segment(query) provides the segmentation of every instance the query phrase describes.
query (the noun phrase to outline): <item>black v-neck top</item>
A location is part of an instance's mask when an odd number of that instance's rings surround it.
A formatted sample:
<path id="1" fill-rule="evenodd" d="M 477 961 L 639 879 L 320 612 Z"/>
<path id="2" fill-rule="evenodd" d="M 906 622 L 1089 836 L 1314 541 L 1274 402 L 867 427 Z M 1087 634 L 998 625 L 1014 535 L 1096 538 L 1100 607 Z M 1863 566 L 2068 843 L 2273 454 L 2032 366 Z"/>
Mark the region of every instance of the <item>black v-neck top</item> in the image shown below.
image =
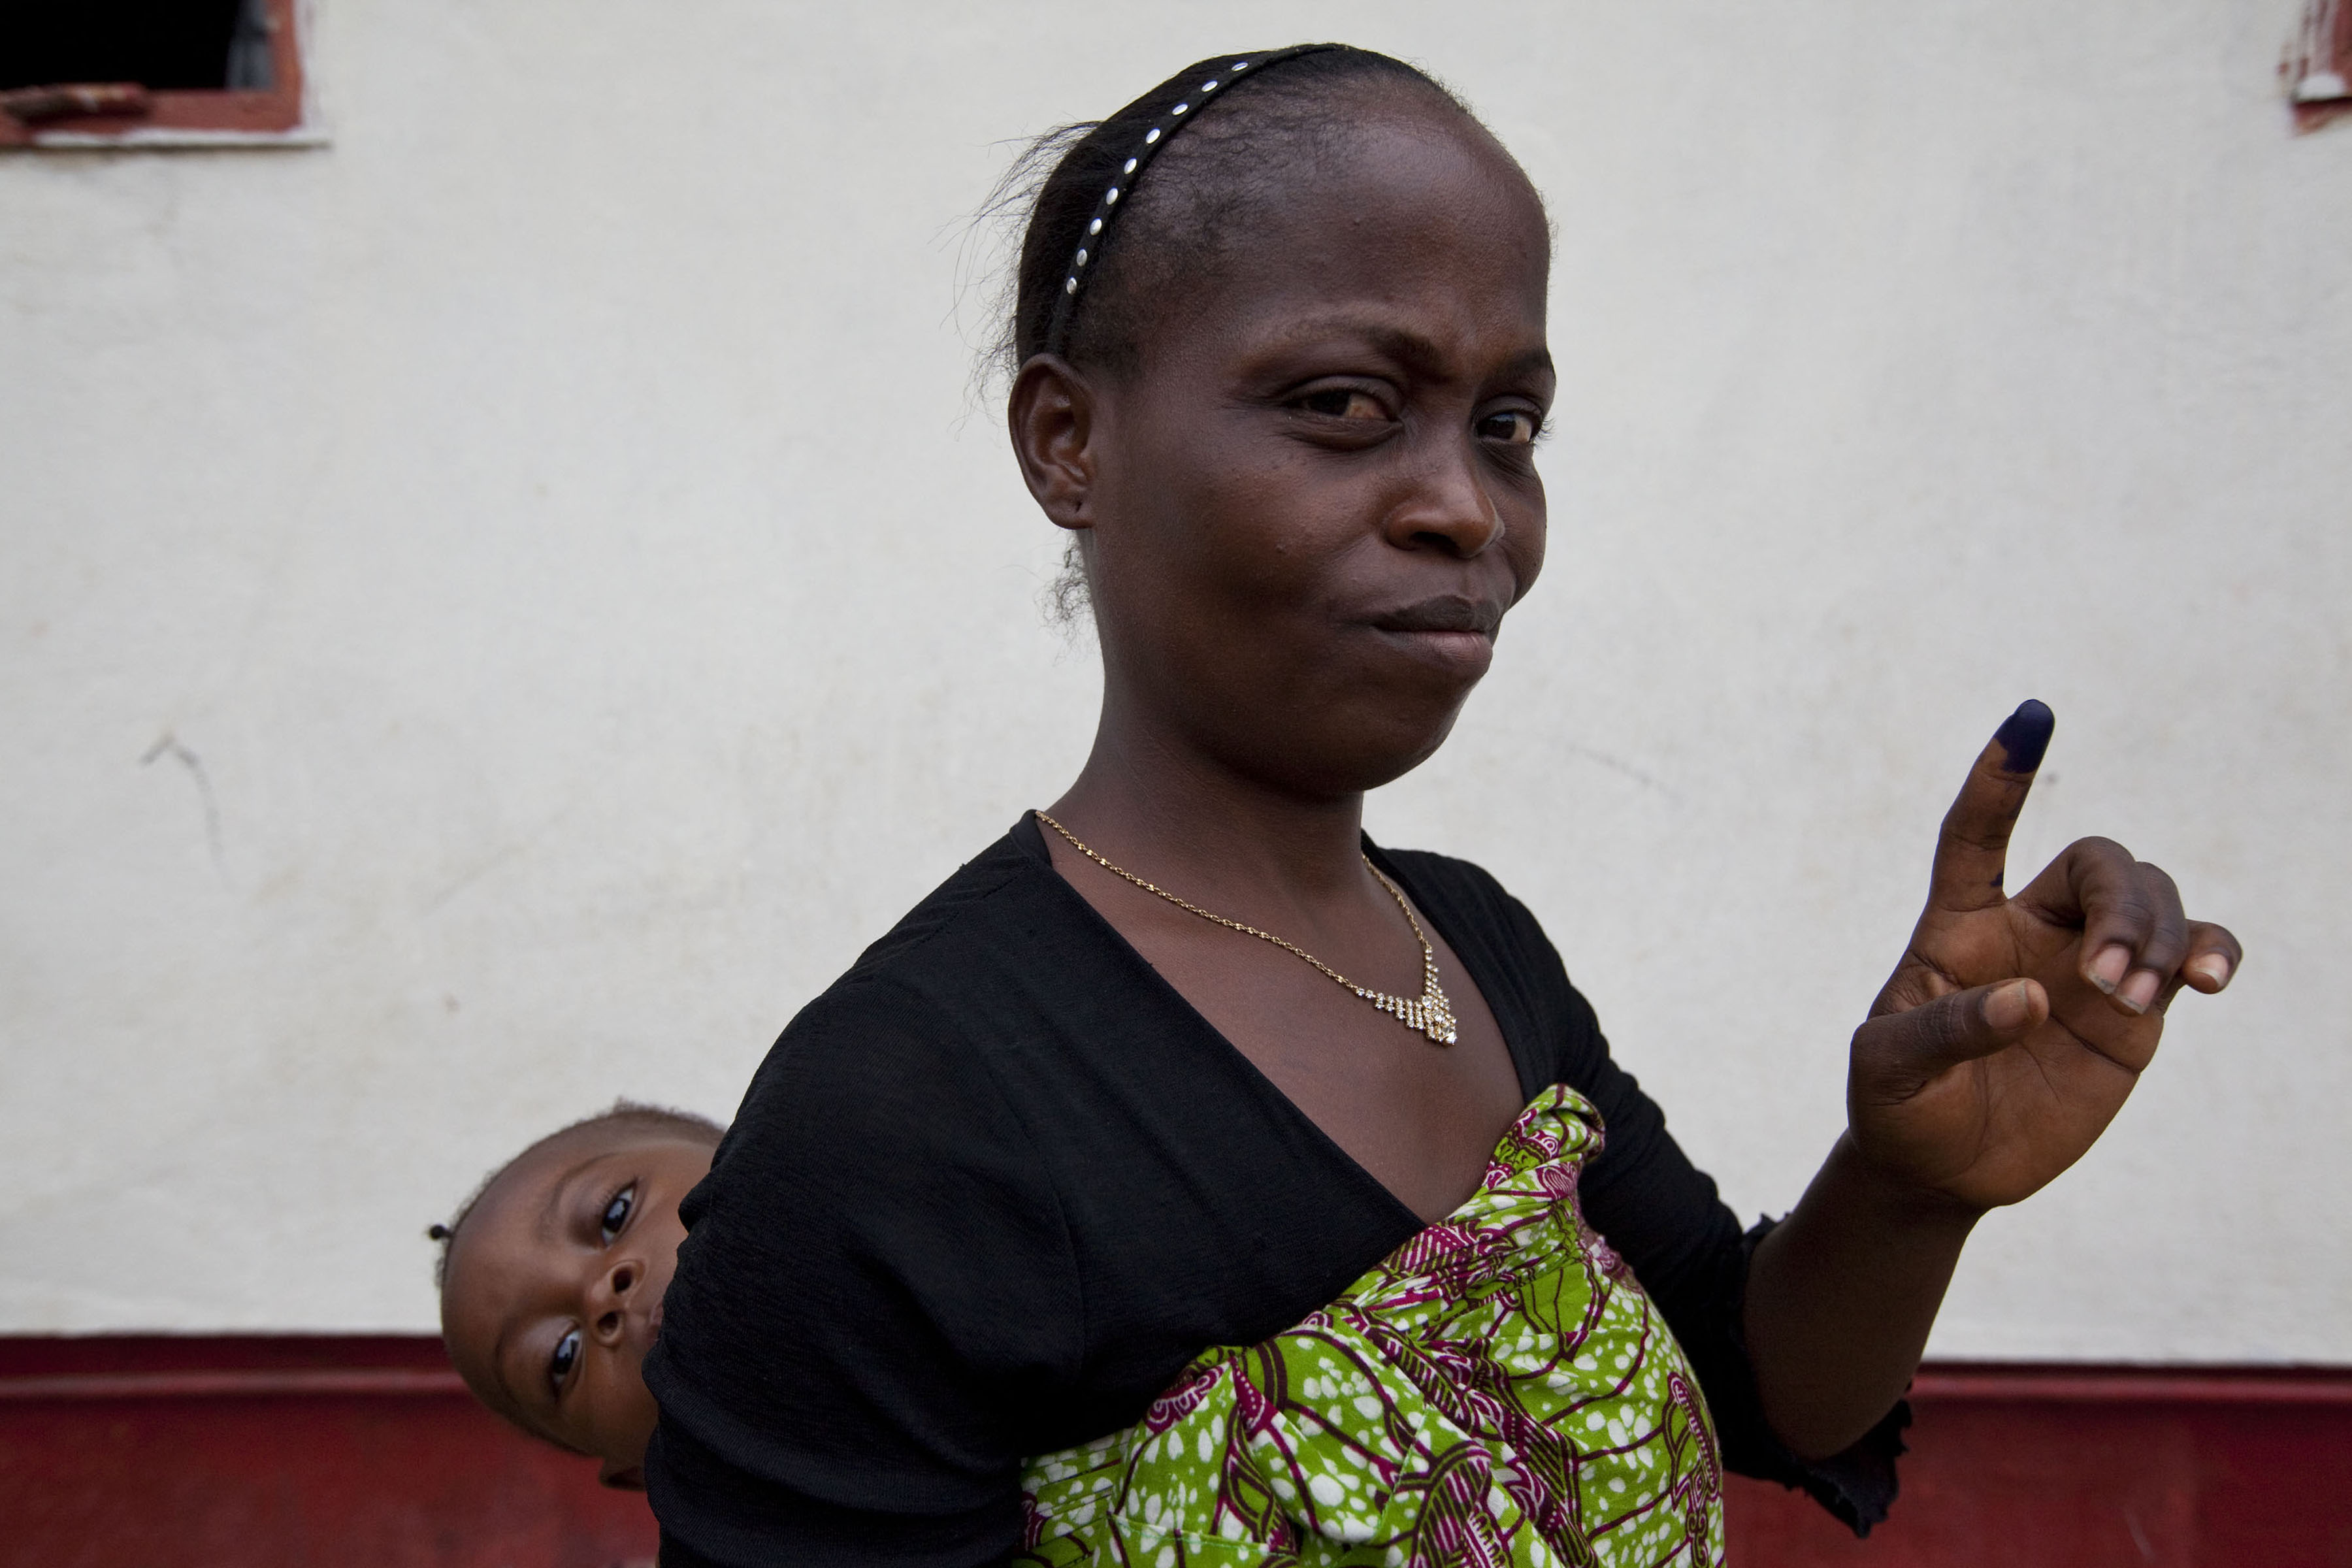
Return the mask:
<path id="1" fill-rule="evenodd" d="M 1018 1548 L 1020 1462 L 1129 1426 L 1203 1348 L 1262 1341 L 1315 1311 L 1422 1227 L 1420 1218 L 1328 1138 L 1171 986 L 1057 872 L 1029 817 L 952 877 L 792 1021 L 757 1073 L 711 1169 L 681 1206 L 688 1230 L 646 1373 L 663 1412 L 646 1470 L 667 1568 L 994 1563 Z M 1366 849 L 1444 936 L 1483 994 L 1516 1062 L 1524 1100 L 1566 1081 L 1603 1113 L 1607 1142 L 1580 1183 L 1586 1216 L 1630 1264 L 1681 1342 L 1707 1398 L 1728 1465 L 1811 1489 L 1848 1518 L 1883 1514 L 1899 1442 L 1883 1426 L 1860 1481 L 1794 1461 L 1763 1423 L 1738 1325 L 1749 1241 L 1632 1077 L 1614 1065 L 1595 1018 L 1532 916 L 1476 866 L 1431 854 L 1381 851 Z"/>

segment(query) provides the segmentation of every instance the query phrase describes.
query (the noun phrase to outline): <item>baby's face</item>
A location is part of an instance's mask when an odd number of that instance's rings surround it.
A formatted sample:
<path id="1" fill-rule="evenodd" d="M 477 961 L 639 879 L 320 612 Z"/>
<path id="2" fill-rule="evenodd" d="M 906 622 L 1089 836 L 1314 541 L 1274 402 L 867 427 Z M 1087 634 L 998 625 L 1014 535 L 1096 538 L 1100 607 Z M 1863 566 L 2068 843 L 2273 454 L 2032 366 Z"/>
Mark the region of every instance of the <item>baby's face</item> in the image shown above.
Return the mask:
<path id="1" fill-rule="evenodd" d="M 470 1211 L 451 1245 L 442 1300 L 443 1333 L 458 1372 L 487 1405 L 527 1429 L 601 1460 L 606 1485 L 642 1488 L 642 1463 L 658 1413 L 641 1374 L 642 1361 L 659 1331 L 662 1300 L 684 1233 L 677 1213 L 680 1199 L 709 1170 L 713 1150 L 690 1139 L 637 1129 L 591 1126 L 533 1152 L 500 1176 Z"/>

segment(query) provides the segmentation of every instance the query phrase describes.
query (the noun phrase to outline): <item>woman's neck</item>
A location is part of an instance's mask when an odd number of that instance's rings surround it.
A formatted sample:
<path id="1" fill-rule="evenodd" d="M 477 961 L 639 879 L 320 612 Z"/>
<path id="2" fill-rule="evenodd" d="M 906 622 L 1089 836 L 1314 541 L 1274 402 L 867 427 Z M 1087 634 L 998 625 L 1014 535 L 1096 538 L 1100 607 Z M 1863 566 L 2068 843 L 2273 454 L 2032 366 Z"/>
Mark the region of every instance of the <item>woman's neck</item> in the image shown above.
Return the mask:
<path id="1" fill-rule="evenodd" d="M 1052 815 L 1104 857 L 1147 879 L 1202 900 L 1226 895 L 1260 906 L 1268 900 L 1314 904 L 1362 892 L 1367 881 L 1360 857 L 1362 795 L 1307 795 L 1238 772 L 1199 748 L 1119 712 L 1118 704 L 1107 703 L 1088 762 L 1075 783 L 1051 808 Z"/>

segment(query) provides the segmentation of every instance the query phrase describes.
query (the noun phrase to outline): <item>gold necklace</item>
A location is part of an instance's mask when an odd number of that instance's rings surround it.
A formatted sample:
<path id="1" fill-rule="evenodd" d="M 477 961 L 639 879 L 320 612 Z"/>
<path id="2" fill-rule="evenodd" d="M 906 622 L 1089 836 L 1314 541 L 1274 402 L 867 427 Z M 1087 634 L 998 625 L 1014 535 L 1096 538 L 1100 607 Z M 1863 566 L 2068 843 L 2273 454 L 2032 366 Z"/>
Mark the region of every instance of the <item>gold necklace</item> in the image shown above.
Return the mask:
<path id="1" fill-rule="evenodd" d="M 1298 946 L 1263 930 L 1213 913 L 1110 862 L 1079 839 L 1045 811 L 1034 813 L 1088 859 L 1129 882 L 1201 918 L 1225 928 L 1263 940 L 1305 961 L 1328 978 L 1441 1045 L 1452 1046 L 1459 1037 L 1455 1017 L 1440 981 L 1433 949 L 1401 889 L 1364 856 L 1365 866 L 1399 904 L 1421 947 L 1423 963 L 1423 989 L 1419 998 L 1408 998 L 1359 985 Z"/>

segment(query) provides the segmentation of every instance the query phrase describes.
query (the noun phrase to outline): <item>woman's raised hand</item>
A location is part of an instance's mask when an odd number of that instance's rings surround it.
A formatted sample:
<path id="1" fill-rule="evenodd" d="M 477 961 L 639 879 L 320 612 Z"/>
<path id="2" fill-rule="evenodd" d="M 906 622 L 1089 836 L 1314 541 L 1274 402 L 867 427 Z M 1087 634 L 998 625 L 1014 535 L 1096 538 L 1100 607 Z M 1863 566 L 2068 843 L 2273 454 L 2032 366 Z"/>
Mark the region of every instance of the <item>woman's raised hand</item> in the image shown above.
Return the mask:
<path id="1" fill-rule="evenodd" d="M 2055 721 L 2047 706 L 2030 700 L 2010 717 L 1979 757 L 1942 825 L 1927 904 L 1906 952 L 1852 1041 L 1848 1093 L 1851 1139 L 1869 1166 L 1890 1179 L 1976 1210 L 2021 1201 L 2076 1161 L 2104 1131 L 2158 1049 L 2166 1007 L 2181 986 L 2218 994 L 2237 972 L 2242 950 L 2226 928 L 2187 919 L 2172 879 L 2106 838 L 2078 839 L 2016 896 L 2003 892 L 2006 847 Z"/>

